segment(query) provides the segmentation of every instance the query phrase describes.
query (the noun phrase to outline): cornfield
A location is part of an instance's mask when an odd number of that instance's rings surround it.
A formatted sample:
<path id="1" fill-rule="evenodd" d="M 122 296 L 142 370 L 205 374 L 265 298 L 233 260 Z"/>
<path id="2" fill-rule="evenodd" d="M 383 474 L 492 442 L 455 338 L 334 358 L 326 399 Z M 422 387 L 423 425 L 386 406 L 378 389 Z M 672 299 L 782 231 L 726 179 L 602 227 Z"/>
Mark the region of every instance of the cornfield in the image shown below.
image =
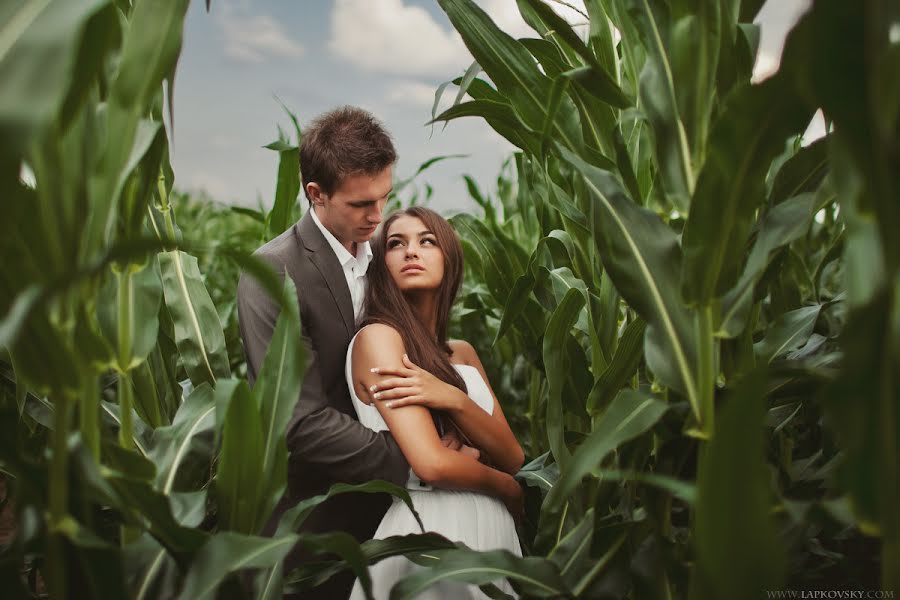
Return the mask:
<path id="1" fill-rule="evenodd" d="M 295 290 L 249 254 L 299 217 L 298 126 L 268 146 L 280 156 L 272 209 L 228 208 L 178 193 L 167 150 L 174 119 L 171 97 L 188 0 L 11 0 L 0 6 L 0 188 L 7 217 L 0 221 L 0 455 L 4 515 L 13 519 L 1 542 L 0 571 L 5 598 L 272 598 L 311 587 L 346 569 L 368 584 L 367 564 L 404 554 L 426 567 L 396 585 L 390 599 L 407 599 L 446 577 L 478 584 L 492 598 L 508 597 L 491 583 L 507 578 L 522 598 L 761 598 L 774 589 L 900 590 L 900 162 L 900 4 L 886 0 L 817 0 L 788 35 L 779 71 L 761 82 L 750 82 L 757 49 L 759 0 L 587 0 L 583 36 L 542 0 L 516 0 L 534 36 L 517 40 L 498 28 L 472 0 L 437 0 L 476 61 L 453 82 L 458 100 L 432 120 L 479 119 L 518 148 L 488 194 L 469 181 L 469 191 L 484 213 L 451 218 L 466 251 L 466 282 L 453 316 L 453 333 L 478 347 L 493 385 L 529 459 L 517 477 L 526 488 L 526 515 L 520 531 L 525 556 L 473 551 L 431 532 L 359 543 L 346 533 L 296 533 L 309 512 L 328 496 L 356 490 L 410 497 L 391 484 L 338 485 L 286 513 L 274 537 L 259 534 L 286 484 L 285 429 L 302 382 L 305 359 Z M 283 308 L 268 356 L 254 387 L 249 386 L 236 323 L 234 292 L 240 269 L 257 276 Z M 281 559 L 298 542 L 322 560 L 284 573 Z M 826 136 L 806 145 L 801 136 L 819 109 L 827 121 Z M 407 188 L 393 199 L 394 206 L 428 200 Z"/>

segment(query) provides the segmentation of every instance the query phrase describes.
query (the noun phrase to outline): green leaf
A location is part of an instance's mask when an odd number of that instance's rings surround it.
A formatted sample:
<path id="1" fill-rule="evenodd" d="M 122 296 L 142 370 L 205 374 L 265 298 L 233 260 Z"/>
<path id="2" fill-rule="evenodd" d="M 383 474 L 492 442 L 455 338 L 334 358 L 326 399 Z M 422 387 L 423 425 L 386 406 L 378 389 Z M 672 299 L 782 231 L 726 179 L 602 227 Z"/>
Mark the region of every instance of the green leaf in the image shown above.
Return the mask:
<path id="1" fill-rule="evenodd" d="M 251 536 L 232 532 L 221 532 L 211 538 L 200 550 L 186 576 L 179 600 L 203 600 L 216 598 L 216 591 L 218 587 L 230 573 L 249 568 L 266 568 L 280 563 L 298 540 L 299 536 L 295 534 L 288 534 L 273 538 Z"/>
<path id="2" fill-rule="evenodd" d="M 516 474 L 516 478 L 524 480 L 527 485 L 538 487 L 545 492 L 549 491 L 555 484 L 559 477 L 560 472 L 559 465 L 554 462 L 547 466 L 547 461 L 550 456 L 550 452 L 547 452 L 542 455 L 521 468 Z"/>
<path id="3" fill-rule="evenodd" d="M 179 469 L 196 447 L 195 438 L 213 429 L 216 423 L 215 416 L 216 405 L 213 390 L 208 384 L 204 383 L 194 389 L 186 396 L 173 421 L 172 425 L 158 428 L 153 432 L 152 447 L 150 457 L 157 466 L 157 473 L 156 485 L 164 494 L 169 495 L 174 491 Z"/>
<path id="4" fill-rule="evenodd" d="M 733 28 L 732 23 L 724 23 L 722 17 L 722 3 L 717 0 L 697 0 L 686 4 L 672 4 L 672 22 L 669 43 L 673 80 L 679 84 L 675 89 L 679 111 L 683 119 L 694 164 L 703 164 L 706 154 L 706 147 L 712 110 L 717 99 L 716 80 L 723 27 Z M 721 88 L 720 94 L 724 95 L 729 90 Z"/>
<path id="5" fill-rule="evenodd" d="M 777 318 L 768 328 L 765 338 L 754 344 L 754 351 L 759 362 L 765 364 L 783 355 L 804 345 L 811 335 L 823 305 L 814 305 L 787 312 Z"/>
<path id="6" fill-rule="evenodd" d="M 568 468 L 562 470 L 559 480 L 548 493 L 543 506 L 544 511 L 557 512 L 582 479 L 598 466 L 608 454 L 625 442 L 642 434 L 653 426 L 668 408 L 664 403 L 649 395 L 633 390 L 623 390 L 617 396 L 595 426 L 589 437 L 581 444 L 573 455 Z"/>
<path id="7" fill-rule="evenodd" d="M 684 124 L 679 112 L 672 67 L 665 43 L 665 37 L 668 32 L 668 19 L 663 18 L 667 6 L 645 0 L 627 0 L 625 6 L 647 52 L 647 58 L 640 76 L 640 101 L 653 130 L 660 177 L 668 198 L 682 213 L 688 213 L 689 199 L 693 193 L 695 179 L 691 153 Z"/>
<path id="8" fill-rule="evenodd" d="M 795 196 L 815 191 L 828 172 L 828 150 L 829 138 L 826 136 L 799 150 L 782 165 L 774 176 L 769 194 L 769 204 L 773 206 Z"/>
<path id="9" fill-rule="evenodd" d="M 123 271 L 114 271 L 115 277 L 109 277 L 100 293 L 101 297 L 98 303 L 98 320 L 104 335 L 113 347 L 118 348 L 116 366 L 120 372 L 128 372 L 143 362 L 154 348 L 156 344 L 159 325 L 158 315 L 163 293 L 160 275 L 155 267 L 155 260 L 145 265 L 125 265 Z"/>
<path id="10" fill-rule="evenodd" d="M 286 482 L 286 457 L 285 432 L 300 394 L 305 366 L 305 354 L 301 339 L 300 317 L 296 289 L 291 278 L 285 277 L 284 293 L 288 300 L 288 309 L 280 314 L 254 387 L 253 394 L 261 417 L 263 452 L 258 467 L 265 488 L 262 492 L 263 514 L 269 514 L 281 496 Z"/>
<path id="11" fill-rule="evenodd" d="M 517 276 L 524 272 L 524 265 L 519 264 L 515 254 L 509 246 L 491 229 L 471 215 L 457 214 L 451 220 L 452 224 L 461 237 L 471 242 L 475 247 L 478 253 L 483 257 L 484 279 L 488 284 L 494 297 L 505 299 L 511 291 Z"/>
<path id="12" fill-rule="evenodd" d="M 178 570 L 176 562 L 156 540 L 150 534 L 145 534 L 136 541 L 126 546 L 122 549 L 123 558 L 129 574 L 129 586 L 131 597 L 137 600 L 146 600 L 151 598 L 174 597 L 177 589 L 177 578 Z"/>
<path id="13" fill-rule="evenodd" d="M 135 449 L 143 456 L 152 457 L 150 448 L 152 447 L 151 438 L 155 431 L 149 429 L 136 412 L 132 413 L 132 441 Z M 101 417 L 115 428 L 121 428 L 121 407 L 117 404 L 101 401 L 99 409 L 101 413 Z M 158 468 L 160 463 L 155 463 Z"/>
<path id="14" fill-rule="evenodd" d="M 478 552 L 466 549 L 456 549 L 441 552 L 439 562 L 426 569 L 406 577 L 396 584 L 391 591 L 390 600 L 410 600 L 415 598 L 434 584 L 441 581 L 459 581 L 480 585 L 505 578 L 517 583 L 523 593 L 531 597 L 546 598 L 566 596 L 568 591 L 555 565 L 546 559 L 535 557 L 518 557 L 507 551 L 501 550 L 485 552 Z"/>
<path id="15" fill-rule="evenodd" d="M 775 251 L 798 239 L 808 231 L 814 214 L 816 199 L 814 194 L 806 193 L 777 205 L 768 213 L 760 224 L 756 240 L 744 266 L 744 270 L 736 284 L 723 296 L 721 320 L 717 334 L 723 337 L 735 337 L 743 331 L 752 306 L 754 289 L 773 257 Z"/>
<path id="16" fill-rule="evenodd" d="M 4 141 L 1 153 L 17 157 L 22 156 L 36 135 L 59 116 L 65 105 L 70 116 L 94 84 L 95 77 L 102 69 L 108 54 L 117 42 L 118 21 L 115 8 L 109 0 L 87 0 L 79 2 L 65 2 L 42 0 L 14 0 L 3 4 L 0 12 L 0 78 L 5 83 L 0 90 L 0 133 Z"/>
<path id="17" fill-rule="evenodd" d="M 175 0 L 160 7 L 154 0 L 136 0 L 129 21 L 118 72 L 111 90 L 112 102 L 124 107 L 136 107 L 140 113 L 159 92 L 161 84 L 172 72 L 181 50 L 183 24 L 189 0 Z"/>
<path id="18" fill-rule="evenodd" d="M 643 341 L 646 327 L 646 323 L 642 318 L 637 318 L 628 324 L 619 340 L 615 353 L 609 364 L 596 381 L 587 401 L 587 409 L 589 413 L 598 409 L 603 410 L 627 383 L 629 378 L 633 376 L 639 365 L 643 354 Z"/>
<path id="19" fill-rule="evenodd" d="M 678 279 L 681 268 L 681 254 L 675 234 L 656 214 L 636 205 L 625 196 L 618 181 L 611 175 L 587 164 L 576 156 L 563 150 L 562 155 L 583 179 L 593 201 L 592 219 L 596 244 L 605 269 L 619 293 L 648 324 L 645 339 L 645 353 L 648 366 L 666 385 L 687 395 L 697 418 L 702 421 L 697 373 L 697 353 L 692 314 L 682 305 Z"/>
<path id="20" fill-rule="evenodd" d="M 547 433 L 555 461 L 565 470 L 570 455 L 564 439 L 563 392 L 569 371 L 570 359 L 567 352 L 567 348 L 570 331 L 583 307 L 585 302 L 583 294 L 575 288 L 569 288 L 548 322 L 543 344 L 543 358 L 550 392 L 547 405 Z"/>
<path id="21" fill-rule="evenodd" d="M 324 534 L 302 534 L 299 539 L 299 543 L 307 550 L 319 554 L 333 554 L 342 558 L 344 563 L 350 566 L 362 586 L 367 598 L 371 598 L 371 579 L 368 571 L 366 558 L 355 538 L 346 532 L 338 531 Z"/>
<path id="22" fill-rule="evenodd" d="M 229 376 L 230 370 L 224 334 L 218 315 L 200 274 L 196 258 L 178 250 L 158 254 L 166 304 L 174 324 L 175 340 L 186 371 L 195 386 L 205 381 L 214 386 L 217 378 Z"/>
<path id="23" fill-rule="evenodd" d="M 122 515 L 122 522 L 126 525 L 145 528 L 171 552 L 180 555 L 193 553 L 202 545 L 208 536 L 205 532 L 181 526 L 174 518 L 167 498 L 151 487 L 147 480 L 134 478 L 131 473 L 102 469 L 76 436 L 72 436 L 68 442 L 73 471 L 73 480 L 88 491 L 87 498 L 113 508 Z"/>
<path id="24" fill-rule="evenodd" d="M 698 180 L 682 242 L 684 257 L 682 280 L 682 293 L 689 304 L 697 303 L 705 306 L 733 286 L 739 274 L 747 238 L 755 219 L 756 209 L 764 202 L 765 176 L 773 159 L 781 152 L 788 137 L 802 132 L 810 120 L 810 111 L 795 96 L 784 77 L 773 77 L 758 85 L 746 86 L 733 93 L 712 132 L 709 153 Z M 781 108 L 776 111 L 770 109 L 775 103 Z"/>
<path id="25" fill-rule="evenodd" d="M 897 471 L 900 436 L 900 415 L 897 410 L 899 361 L 897 343 L 900 326 L 900 278 L 895 277 L 890 286 L 882 289 L 868 303 L 849 310 L 840 340 L 844 355 L 838 376 L 825 387 L 823 400 L 826 421 L 841 447 L 842 459 L 834 478 L 837 485 L 848 493 L 848 507 L 853 516 L 854 525 L 869 535 L 878 535 L 886 542 L 892 536 L 899 477 Z M 897 576 L 895 567 L 894 572 L 882 572 L 889 577 Z"/>
<path id="26" fill-rule="evenodd" d="M 632 104 L 619 87 L 613 78 L 609 75 L 590 50 L 567 22 L 541 0 L 517 0 L 521 12 L 532 27 L 543 37 L 551 37 L 557 44 L 574 52 L 582 59 L 587 67 L 586 71 L 589 75 L 585 78 L 586 88 L 599 99 L 618 108 L 624 108 Z"/>
<path id="27" fill-rule="evenodd" d="M 574 495 L 583 478 L 591 473 L 602 464 L 606 456 L 620 445 L 642 434 L 655 424 L 667 408 L 664 403 L 646 394 L 628 389 L 622 391 L 595 425 L 591 433 L 581 444 L 573 455 L 567 468 L 562 470 L 558 480 L 545 497 L 540 512 L 537 536 L 534 543 L 535 547 L 548 550 L 558 543 L 566 525 L 571 519 L 570 510 L 578 507 L 571 504 Z"/>
<path id="28" fill-rule="evenodd" d="M 84 252 L 88 257 L 101 250 L 108 241 L 119 210 L 121 186 L 130 160 L 142 143 L 140 138 L 142 117 L 150 111 L 152 103 L 161 93 L 163 80 L 173 81 L 172 77 L 181 48 L 183 24 L 189 0 L 175 0 L 160 6 L 153 0 L 136 0 L 128 23 L 118 67 L 109 89 L 109 96 L 103 114 L 105 123 L 99 134 L 103 141 L 96 170 L 89 180 L 89 193 L 92 203 L 88 227 L 85 233 Z"/>
<path id="29" fill-rule="evenodd" d="M 223 528 L 246 534 L 257 533 L 263 522 L 261 507 L 267 484 L 266 473 L 260 469 L 265 449 L 262 421 L 257 403 L 245 381 L 223 380 L 217 388 L 217 407 L 226 404 L 221 447 L 216 479 L 219 521 Z"/>
<path id="30" fill-rule="evenodd" d="M 125 599 L 129 597 L 124 588 L 121 557 L 117 547 L 99 537 L 92 531 L 71 517 L 67 517 L 55 527 L 55 531 L 65 537 L 71 546 L 69 549 L 70 565 L 79 567 L 81 588 L 83 592 L 95 598 Z"/>
<path id="31" fill-rule="evenodd" d="M 276 536 L 299 530 L 304 521 L 317 506 L 332 496 L 344 493 L 387 493 L 399 498 L 405 503 L 412 513 L 424 533 L 424 526 L 414 506 L 406 488 L 381 480 L 375 480 L 364 483 L 352 485 L 339 483 L 332 485 L 326 494 L 322 494 L 302 501 L 283 513 L 276 531 Z"/>
<path id="32" fill-rule="evenodd" d="M 372 565 L 386 558 L 397 556 L 421 555 L 430 551 L 456 548 L 457 544 L 436 533 L 430 532 L 421 534 L 413 534 L 368 540 L 362 543 L 359 547 L 365 563 Z M 314 564 L 302 565 L 292 573 L 291 582 L 299 584 L 302 589 L 318 585 L 340 572 L 350 568 L 346 560 L 341 560 L 329 566 L 324 566 L 320 563 Z"/>
<path id="33" fill-rule="evenodd" d="M 290 146 L 285 148 L 279 148 L 279 163 L 274 204 L 268 215 L 267 224 L 267 239 L 271 239 L 279 235 L 287 229 L 291 224 L 292 209 L 296 205 L 301 186 L 299 163 L 299 148 L 295 146 Z"/>
<path id="34" fill-rule="evenodd" d="M 717 419 L 715 434 L 707 447 L 701 449 L 698 477 L 696 507 L 693 514 L 697 559 L 691 582 L 691 598 L 758 598 L 760 589 L 780 589 L 785 568 L 783 547 L 779 541 L 771 514 L 772 510 L 769 469 L 765 461 L 763 426 L 765 411 L 763 396 L 766 373 L 757 372 L 745 378 L 736 390 L 731 394 Z"/>
<path id="35" fill-rule="evenodd" d="M 170 553 L 178 555 L 190 555 L 198 550 L 209 536 L 206 532 L 193 528 L 182 526 L 175 518 L 168 498 L 154 489 L 147 483 L 116 475 L 107 475 L 108 481 L 115 489 L 120 499 L 118 506 L 121 510 L 134 511 L 139 518 L 126 520 L 126 523 L 146 527 L 156 539 L 162 543 Z"/>
<path id="36" fill-rule="evenodd" d="M 547 559 L 555 563 L 560 570 L 560 574 L 570 589 L 574 589 L 585 572 L 595 567 L 596 561 L 590 556 L 591 544 L 593 537 L 595 525 L 595 514 L 593 508 L 586 513 L 584 518 L 577 526 L 567 533 L 549 553 Z"/>
<path id="37" fill-rule="evenodd" d="M 487 99 L 477 99 L 452 106 L 433 119 L 429 124 L 440 121 L 448 121 L 459 118 L 472 116 L 484 118 L 495 131 L 516 146 L 525 150 L 539 151 L 539 141 L 536 135 L 521 123 L 509 104 Z"/>
<path id="38" fill-rule="evenodd" d="M 610 481 L 619 481 L 623 482 L 634 481 L 663 490 L 687 504 L 691 505 L 695 504 L 697 492 L 694 484 L 660 474 L 650 472 L 628 471 L 600 469 L 594 471 L 594 475 L 603 480 Z"/>
<path id="39" fill-rule="evenodd" d="M 525 47 L 497 27 L 482 9 L 470 0 L 438 0 L 475 59 L 510 103 L 519 117 L 533 131 L 540 131 L 549 114 L 545 99 L 549 97 L 552 82 L 540 72 Z M 554 120 L 554 137 L 571 149 L 580 149 L 582 142 L 581 133 L 572 102 L 566 102 Z"/>

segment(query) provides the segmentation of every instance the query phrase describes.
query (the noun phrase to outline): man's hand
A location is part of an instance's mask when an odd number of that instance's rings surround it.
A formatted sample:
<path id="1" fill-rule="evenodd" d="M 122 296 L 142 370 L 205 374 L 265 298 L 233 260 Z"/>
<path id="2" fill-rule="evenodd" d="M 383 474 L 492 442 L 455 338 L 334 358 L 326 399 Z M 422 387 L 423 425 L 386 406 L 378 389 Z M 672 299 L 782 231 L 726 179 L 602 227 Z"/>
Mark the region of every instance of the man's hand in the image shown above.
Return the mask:
<path id="1" fill-rule="evenodd" d="M 375 400 L 384 402 L 388 408 L 397 408 L 413 404 L 425 406 L 431 409 L 451 412 L 460 409 L 469 399 L 465 392 L 443 381 L 416 365 L 404 353 L 403 360 L 403 367 L 395 369 L 381 368 L 374 368 L 372 372 L 390 377 L 372 386 L 370 390 Z"/>
<path id="2" fill-rule="evenodd" d="M 457 429 L 451 428 L 447 433 L 442 436 L 441 441 L 443 446 L 471 457 L 479 461 L 481 455 L 480 451 L 476 448 L 464 444 L 461 439 Z"/>

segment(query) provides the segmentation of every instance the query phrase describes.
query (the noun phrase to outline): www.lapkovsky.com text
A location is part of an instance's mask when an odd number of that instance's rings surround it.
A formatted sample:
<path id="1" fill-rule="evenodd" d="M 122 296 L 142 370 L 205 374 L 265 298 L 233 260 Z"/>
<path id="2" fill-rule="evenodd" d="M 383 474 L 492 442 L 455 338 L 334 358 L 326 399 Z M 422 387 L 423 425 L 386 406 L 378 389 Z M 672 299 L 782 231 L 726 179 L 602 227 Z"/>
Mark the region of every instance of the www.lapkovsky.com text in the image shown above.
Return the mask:
<path id="1" fill-rule="evenodd" d="M 894 599 L 895 595 L 893 590 L 766 590 L 766 598 L 773 599 Z"/>

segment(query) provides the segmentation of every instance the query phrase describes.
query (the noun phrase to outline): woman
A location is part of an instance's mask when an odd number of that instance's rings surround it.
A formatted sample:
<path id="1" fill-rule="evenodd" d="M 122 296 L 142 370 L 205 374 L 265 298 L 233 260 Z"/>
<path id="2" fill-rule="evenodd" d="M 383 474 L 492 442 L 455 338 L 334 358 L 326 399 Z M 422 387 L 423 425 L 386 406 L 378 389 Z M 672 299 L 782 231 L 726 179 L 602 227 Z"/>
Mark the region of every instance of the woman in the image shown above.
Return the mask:
<path id="1" fill-rule="evenodd" d="M 435 212 L 418 206 L 390 215 L 372 243 L 373 257 L 369 267 L 365 322 L 348 347 L 347 368 L 348 386 L 361 423 L 375 430 L 389 429 L 409 462 L 412 470 L 407 487 L 425 528 L 478 550 L 505 549 L 521 556 L 512 514 L 522 514 L 522 490 L 511 475 L 518 471 L 525 458 L 488 383 L 481 361 L 470 343 L 446 340 L 449 313 L 462 279 L 462 249 L 451 226 Z M 418 568 L 405 557 L 393 557 L 373 565 L 370 570 L 375 598 L 387 598 L 393 584 Z M 395 499 L 373 537 L 377 538 L 421 532 L 406 504 Z M 496 468 L 488 467 L 468 452 L 458 452 L 441 444 L 441 428 L 456 427 Z M 485 598 L 476 586 L 444 581 L 430 588 L 421 598 Z M 362 588 L 357 580 L 350 599 L 363 598 Z M 504 581 L 501 590 L 512 591 Z"/>

